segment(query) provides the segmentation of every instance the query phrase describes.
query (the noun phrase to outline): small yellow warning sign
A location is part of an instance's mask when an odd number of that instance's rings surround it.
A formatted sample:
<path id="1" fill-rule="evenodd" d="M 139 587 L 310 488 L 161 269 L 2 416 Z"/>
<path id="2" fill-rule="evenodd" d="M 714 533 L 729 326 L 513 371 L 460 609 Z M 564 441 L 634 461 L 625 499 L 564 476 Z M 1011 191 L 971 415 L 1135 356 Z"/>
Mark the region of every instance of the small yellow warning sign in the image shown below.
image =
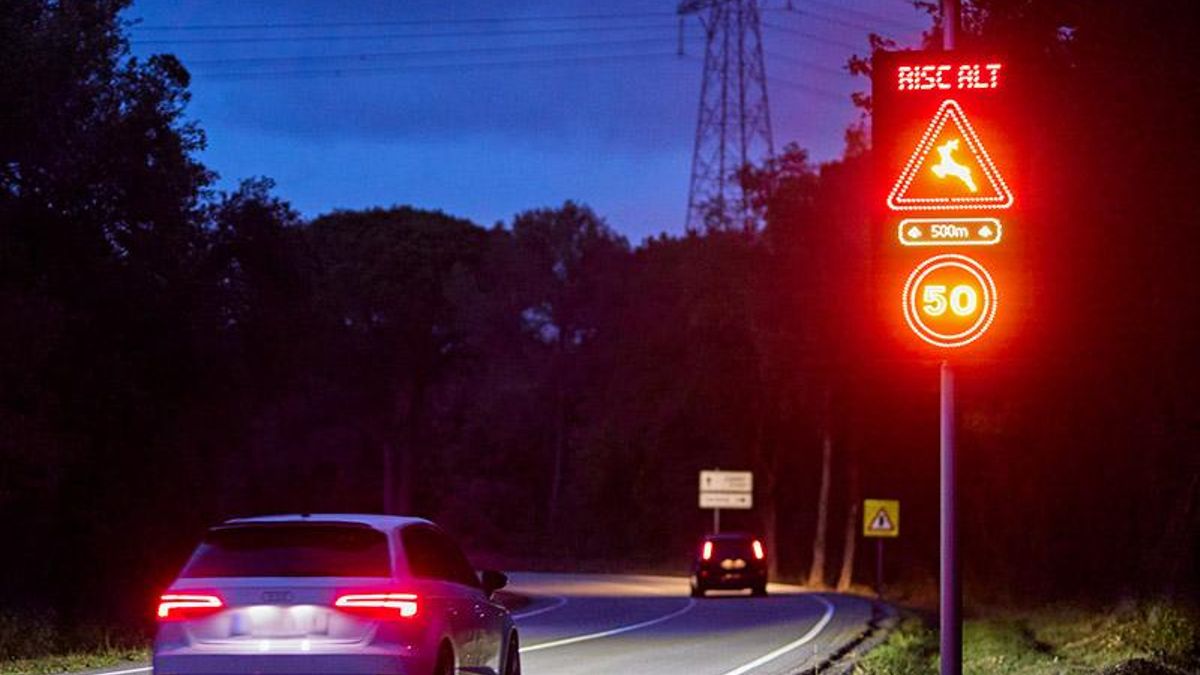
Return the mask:
<path id="1" fill-rule="evenodd" d="M 900 502 L 896 500 L 865 499 L 863 509 L 863 537 L 898 537 L 900 522 Z"/>

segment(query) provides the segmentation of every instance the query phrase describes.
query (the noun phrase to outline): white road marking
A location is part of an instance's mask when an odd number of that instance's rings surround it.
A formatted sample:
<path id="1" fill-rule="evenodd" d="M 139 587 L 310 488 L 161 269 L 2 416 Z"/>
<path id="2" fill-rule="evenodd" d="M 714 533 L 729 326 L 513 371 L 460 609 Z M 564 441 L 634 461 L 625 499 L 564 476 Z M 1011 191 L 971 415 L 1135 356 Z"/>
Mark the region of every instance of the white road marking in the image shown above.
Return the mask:
<path id="1" fill-rule="evenodd" d="M 148 666 L 138 668 L 98 673 L 92 675 L 129 675 L 135 673 L 140 673 L 152 671 L 152 667 Z"/>
<path id="2" fill-rule="evenodd" d="M 826 609 L 823 616 L 812 629 L 796 640 L 786 644 L 746 664 L 722 674 L 723 675 L 742 675 L 808 643 L 819 635 L 832 619 L 834 614 L 834 605 L 822 597 L 814 595 L 810 596 L 824 605 Z"/>
<path id="3" fill-rule="evenodd" d="M 686 613 L 694 608 L 696 604 L 696 599 L 689 599 L 687 604 L 683 608 L 654 619 L 611 629 L 604 631 L 551 641 L 523 647 L 518 651 L 525 653 L 564 646 L 625 633 L 665 622 Z"/>
<path id="4" fill-rule="evenodd" d="M 527 618 L 556 610 L 566 605 L 568 601 L 566 597 L 557 597 L 554 605 L 530 611 L 513 614 L 512 617 L 514 620 L 518 620 Z"/>

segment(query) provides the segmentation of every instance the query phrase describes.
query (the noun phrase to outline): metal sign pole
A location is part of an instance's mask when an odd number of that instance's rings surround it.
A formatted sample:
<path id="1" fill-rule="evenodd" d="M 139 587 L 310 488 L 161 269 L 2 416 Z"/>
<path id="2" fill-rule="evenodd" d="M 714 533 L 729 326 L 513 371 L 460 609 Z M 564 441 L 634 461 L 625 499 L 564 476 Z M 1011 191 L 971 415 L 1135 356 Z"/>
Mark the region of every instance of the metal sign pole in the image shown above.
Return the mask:
<path id="1" fill-rule="evenodd" d="M 954 373 L 948 361 L 943 361 L 940 370 L 940 467 L 941 499 L 940 523 L 941 531 L 940 592 L 940 637 L 941 675 L 962 675 L 961 584 L 957 554 L 955 427 L 954 392 Z"/>
<path id="2" fill-rule="evenodd" d="M 943 361 L 940 370 L 940 441 L 941 523 L 940 618 L 940 653 L 941 675 L 962 675 L 961 583 L 957 557 L 955 423 L 954 398 L 954 374 L 948 361 Z M 943 48 L 948 51 L 955 49 L 960 22 L 959 0 L 942 0 Z"/>
<path id="3" fill-rule="evenodd" d="M 713 508 L 713 534 L 720 534 L 720 508 Z"/>
<path id="4" fill-rule="evenodd" d="M 941 5 L 942 13 L 943 49 L 948 51 L 956 48 L 957 38 L 960 22 L 959 17 L 960 13 L 959 4 L 959 0 L 942 0 Z"/>
<path id="5" fill-rule="evenodd" d="M 877 541 L 876 582 L 877 597 L 882 600 L 884 593 L 883 572 L 884 540 L 880 537 Z"/>

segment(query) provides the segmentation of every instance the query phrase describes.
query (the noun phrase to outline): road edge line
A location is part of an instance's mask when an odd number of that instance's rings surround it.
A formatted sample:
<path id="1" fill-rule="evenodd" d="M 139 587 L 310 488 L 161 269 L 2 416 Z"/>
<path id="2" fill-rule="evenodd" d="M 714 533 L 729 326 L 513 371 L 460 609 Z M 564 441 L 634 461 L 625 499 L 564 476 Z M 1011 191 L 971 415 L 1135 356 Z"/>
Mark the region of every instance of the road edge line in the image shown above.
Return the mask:
<path id="1" fill-rule="evenodd" d="M 548 607 L 541 608 L 524 612 L 516 613 L 511 615 L 512 619 L 517 620 L 523 619 L 535 616 L 559 609 L 568 604 L 568 598 L 561 596 L 555 596 L 556 603 Z"/>
<path id="2" fill-rule="evenodd" d="M 663 616 L 650 620 L 606 630 L 600 632 L 582 635 L 541 643 L 520 648 L 520 653 L 524 653 L 559 647 L 612 636 L 629 632 L 661 623 L 685 614 L 696 606 L 696 599 L 688 599 L 687 604 L 682 608 Z"/>
<path id="3" fill-rule="evenodd" d="M 835 613 L 834 604 L 819 595 L 811 595 L 810 597 L 825 605 L 825 612 L 821 619 L 809 631 L 799 638 L 776 649 L 754 660 L 727 672 L 721 675 L 743 675 L 751 670 L 770 662 L 806 644 L 818 636 L 831 621 Z"/>

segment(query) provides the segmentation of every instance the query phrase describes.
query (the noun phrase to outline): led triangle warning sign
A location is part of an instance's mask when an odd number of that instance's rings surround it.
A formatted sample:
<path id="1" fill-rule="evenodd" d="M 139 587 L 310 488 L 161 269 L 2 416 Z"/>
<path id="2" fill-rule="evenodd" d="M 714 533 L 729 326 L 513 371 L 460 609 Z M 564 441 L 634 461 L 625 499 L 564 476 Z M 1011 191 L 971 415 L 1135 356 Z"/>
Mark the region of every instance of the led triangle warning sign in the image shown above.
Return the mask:
<path id="1" fill-rule="evenodd" d="M 917 211 L 1007 209 L 1013 205 L 1013 196 L 958 103 L 947 99 L 940 106 L 889 194 L 887 202 L 889 208 L 896 211 Z"/>

